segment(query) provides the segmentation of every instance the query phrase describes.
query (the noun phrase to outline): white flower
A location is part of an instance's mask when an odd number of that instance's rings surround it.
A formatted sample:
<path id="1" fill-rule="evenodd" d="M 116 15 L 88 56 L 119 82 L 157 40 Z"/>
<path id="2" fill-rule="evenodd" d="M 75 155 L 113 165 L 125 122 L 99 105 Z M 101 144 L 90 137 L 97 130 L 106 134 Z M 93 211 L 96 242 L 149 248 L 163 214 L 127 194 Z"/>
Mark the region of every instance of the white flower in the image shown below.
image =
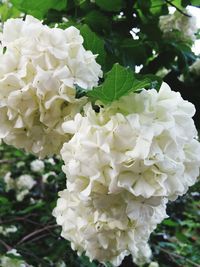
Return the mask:
<path id="1" fill-rule="evenodd" d="M 197 59 L 190 67 L 190 72 L 195 74 L 196 76 L 200 76 L 200 59 Z"/>
<path id="2" fill-rule="evenodd" d="M 35 172 L 43 172 L 45 167 L 45 165 L 43 161 L 41 160 L 35 159 L 37 160 L 32 161 L 30 165 L 32 171 Z"/>
<path id="3" fill-rule="evenodd" d="M 54 166 L 56 164 L 53 158 L 49 158 L 45 160 L 45 162 L 50 164 Z"/>
<path id="4" fill-rule="evenodd" d="M 180 94 L 175 92 L 171 91 L 167 84 L 163 84 L 159 92 L 155 90 L 143 90 L 138 94 L 133 93 L 127 96 L 122 97 L 119 101 L 114 102 L 110 105 L 100 108 L 99 113 L 95 113 L 90 104 L 86 105 L 84 115 L 77 114 L 74 120 L 63 123 L 63 130 L 70 134 L 74 134 L 70 141 L 64 144 L 61 154 L 65 164 L 63 170 L 68 178 L 67 181 L 67 188 L 71 191 L 81 192 L 82 198 L 86 198 L 92 194 L 92 192 L 115 194 L 120 192 L 125 189 L 135 196 L 140 196 L 147 198 L 154 196 L 162 196 L 173 199 L 187 191 L 188 187 L 194 184 L 199 174 L 200 160 L 200 143 L 196 140 L 197 132 L 192 117 L 195 113 L 195 109 L 193 105 L 187 101 L 183 100 Z"/>
<path id="5" fill-rule="evenodd" d="M 15 179 L 12 178 L 10 172 L 8 172 L 4 177 L 4 181 L 6 184 L 6 191 L 8 191 L 12 189 L 15 190 L 16 194 L 16 197 L 17 201 L 22 201 L 24 198 L 26 196 L 36 183 L 36 182 L 32 177 L 31 175 L 25 174 L 20 176 Z"/>
<path id="6" fill-rule="evenodd" d="M 104 194 L 106 195 L 93 194 L 92 198 L 83 201 L 76 192 L 70 193 L 67 189 L 59 193 L 60 197 L 57 202 L 57 205 L 53 212 L 58 224 L 62 226 L 62 231 L 61 235 L 66 239 L 71 241 L 72 249 L 77 250 L 79 255 L 84 251 L 91 260 L 96 259 L 102 262 L 110 261 L 114 266 L 118 266 L 126 255 L 131 254 L 135 262 L 140 262 L 144 263 L 150 257 L 151 253 L 147 243 L 150 233 L 155 229 L 156 225 L 162 221 L 166 217 L 165 208 L 166 201 L 158 197 L 156 205 L 154 200 L 154 204 L 146 203 L 143 198 L 137 199 L 127 192 L 114 195 L 115 194 Z M 145 210 L 146 222 L 142 215 L 143 209 Z M 134 214 L 134 205 L 136 205 L 136 211 Z M 138 203 L 140 202 L 141 207 L 139 208 Z M 129 204 L 131 207 L 127 208 Z"/>
<path id="7" fill-rule="evenodd" d="M 3 236 L 7 236 L 11 233 L 14 233 L 18 230 L 16 226 L 14 225 L 10 225 L 12 226 L 6 227 L 0 226 L 0 234 L 5 235 Z"/>
<path id="8" fill-rule="evenodd" d="M 34 267 L 30 265 L 29 265 L 22 259 L 20 254 L 15 250 L 17 249 L 13 249 L 9 251 L 5 254 L 6 255 L 0 256 L 0 266 L 3 267 Z M 14 258 L 9 256 L 12 255 L 10 256 L 14 255 L 15 256 Z"/>
<path id="9" fill-rule="evenodd" d="M 29 189 L 29 190 L 36 184 L 36 180 L 35 182 L 31 175 L 26 174 L 24 175 L 19 176 L 17 180 L 16 181 L 16 185 L 17 189 L 21 190 L 24 189 Z"/>
<path id="10" fill-rule="evenodd" d="M 151 262 L 148 267 L 159 267 L 159 264 L 156 262 Z"/>
<path id="11" fill-rule="evenodd" d="M 159 26 L 165 38 L 176 38 L 184 41 L 189 40 L 194 41 L 197 30 L 196 18 L 190 14 L 186 9 L 184 12 L 190 16 L 187 16 L 182 14 L 178 11 L 176 11 L 172 14 L 161 16 L 159 22 Z M 176 30 L 177 31 L 179 32 L 177 34 Z"/>
<path id="12" fill-rule="evenodd" d="M 23 201 L 25 196 L 29 194 L 29 190 L 28 189 L 24 189 L 16 192 L 16 197 L 17 201 L 21 202 L 22 201 Z"/>
<path id="13" fill-rule="evenodd" d="M 6 191 L 8 191 L 15 188 L 15 182 L 13 178 L 11 176 L 11 172 L 7 172 L 5 176 L 4 177 L 4 181 L 6 185 Z"/>
<path id="14" fill-rule="evenodd" d="M 95 61 L 96 55 L 93 55 L 91 51 L 86 51 L 83 46 L 83 39 L 78 29 L 74 27 L 70 27 L 64 30 L 56 28 L 51 28 L 43 24 L 39 20 L 27 15 L 25 20 L 19 19 L 10 19 L 5 22 L 1 39 L 2 43 L 2 47 L 6 47 L 6 52 L 0 54 L 0 125 L 1 123 L 0 135 L 6 143 L 33 153 L 41 157 L 50 156 L 54 154 L 59 154 L 60 149 L 64 141 L 68 140 L 69 136 L 64 134 L 61 127 L 63 121 L 73 118 L 76 113 L 80 111 L 82 105 L 86 102 L 86 98 L 75 99 L 76 92 L 75 87 L 76 84 L 88 90 L 97 85 L 99 79 L 102 75 L 101 67 Z"/>

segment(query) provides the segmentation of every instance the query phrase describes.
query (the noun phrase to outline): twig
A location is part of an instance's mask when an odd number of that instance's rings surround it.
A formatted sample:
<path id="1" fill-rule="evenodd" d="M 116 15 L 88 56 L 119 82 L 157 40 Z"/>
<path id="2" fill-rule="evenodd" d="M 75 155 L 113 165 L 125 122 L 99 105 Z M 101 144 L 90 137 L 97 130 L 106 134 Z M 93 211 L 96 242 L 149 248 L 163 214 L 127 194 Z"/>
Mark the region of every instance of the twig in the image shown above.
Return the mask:
<path id="1" fill-rule="evenodd" d="M 30 242 L 33 243 L 51 234 L 51 233 L 48 232 L 48 233 L 38 236 L 32 239 L 27 241 L 26 244 Z"/>
<path id="2" fill-rule="evenodd" d="M 8 251 L 12 249 L 12 247 L 10 246 L 2 240 L 0 238 L 0 242 Z"/>
<path id="3" fill-rule="evenodd" d="M 182 256 L 173 252 L 167 250 L 163 248 L 160 248 L 159 246 L 159 250 L 162 251 L 170 256 L 171 259 L 172 257 L 181 259 L 187 262 L 196 267 L 200 267 L 200 265 Z"/>
<path id="4" fill-rule="evenodd" d="M 8 160 L 9 159 L 3 159 L 5 160 L 0 160 L 0 164 L 6 164 L 9 163 L 7 164 L 15 162 L 17 160 L 12 159 Z"/>
<path id="5" fill-rule="evenodd" d="M 177 12 L 178 11 L 183 15 L 188 17 L 192 17 L 191 16 L 184 12 L 174 4 L 169 0 L 165 0 L 166 3 L 176 8 Z"/>
<path id="6" fill-rule="evenodd" d="M 17 244 L 18 245 L 22 244 L 24 242 L 28 239 L 44 231 L 48 230 L 52 228 L 58 227 L 58 225 L 48 225 L 44 227 L 44 228 L 36 230 L 33 232 L 27 235 L 20 240 Z"/>

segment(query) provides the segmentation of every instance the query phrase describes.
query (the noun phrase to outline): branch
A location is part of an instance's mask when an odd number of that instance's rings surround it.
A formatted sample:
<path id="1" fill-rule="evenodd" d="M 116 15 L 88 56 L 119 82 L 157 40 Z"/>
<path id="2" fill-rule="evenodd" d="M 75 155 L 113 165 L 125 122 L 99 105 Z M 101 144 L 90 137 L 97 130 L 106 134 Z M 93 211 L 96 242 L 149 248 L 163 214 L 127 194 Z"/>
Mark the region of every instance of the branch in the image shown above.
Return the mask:
<path id="1" fill-rule="evenodd" d="M 167 254 L 172 258 L 175 257 L 173 258 L 178 258 L 184 260 L 186 262 L 187 262 L 196 267 L 200 267 L 200 265 L 182 256 L 178 254 L 172 252 L 160 247 L 158 247 L 160 251 L 161 251 Z"/>
<path id="2" fill-rule="evenodd" d="M 44 228 L 36 230 L 33 232 L 27 235 L 20 240 L 17 244 L 18 245 L 22 244 L 24 242 L 30 238 L 44 231 L 48 230 L 52 228 L 58 227 L 58 225 L 48 225 L 44 227 Z"/>
<path id="3" fill-rule="evenodd" d="M 12 249 L 12 247 L 10 246 L 2 240 L 0 238 L 0 242 L 6 249 L 8 251 Z"/>
<path id="4" fill-rule="evenodd" d="M 184 12 L 174 4 L 169 0 L 165 0 L 166 3 L 176 8 L 177 12 L 178 11 L 183 15 L 187 17 L 191 17 L 191 16 Z"/>

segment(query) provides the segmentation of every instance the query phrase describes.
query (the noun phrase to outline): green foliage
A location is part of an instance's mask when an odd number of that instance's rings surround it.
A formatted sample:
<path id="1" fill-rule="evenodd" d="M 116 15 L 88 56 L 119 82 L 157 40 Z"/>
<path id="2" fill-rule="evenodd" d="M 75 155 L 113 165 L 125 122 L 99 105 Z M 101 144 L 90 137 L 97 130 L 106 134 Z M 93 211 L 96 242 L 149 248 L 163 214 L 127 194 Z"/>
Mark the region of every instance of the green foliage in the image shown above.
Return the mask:
<path id="1" fill-rule="evenodd" d="M 84 39 L 84 43 L 83 44 L 85 48 L 85 49 L 90 50 L 95 54 L 98 55 L 97 58 L 97 62 L 103 66 L 105 63 L 105 54 L 104 45 L 104 41 L 100 38 L 93 32 L 91 31 L 89 27 L 86 24 L 80 27 L 81 36 L 82 35 Z"/>
<path id="2" fill-rule="evenodd" d="M 139 89 L 141 89 L 149 86 L 150 84 L 150 80 L 148 79 L 137 80 L 130 69 L 126 68 L 123 67 L 118 64 L 115 64 L 112 69 L 112 70 L 107 73 L 106 78 L 103 84 L 94 89 L 90 91 L 86 94 L 94 99 L 99 100 L 106 104 L 115 100 L 117 100 L 122 96 L 128 94 L 129 92 L 133 92 Z"/>
<path id="3" fill-rule="evenodd" d="M 109 11 L 120 11 L 123 5 L 123 1 L 121 0 L 115 0 L 115 1 L 114 5 L 112 0 L 95 0 L 96 5 L 97 5 L 104 10 Z"/>
<path id="4" fill-rule="evenodd" d="M 11 0 L 11 2 L 13 5 L 15 7 L 26 14 L 30 14 L 40 19 L 44 17 L 49 9 L 54 9 L 60 11 L 66 8 L 67 2 L 67 0 L 58 0 L 60 1 L 54 0 L 41 0 L 37 1 L 33 0 Z"/>
<path id="5" fill-rule="evenodd" d="M 7 4 L 9 3 L 5 3 L 1 5 L 0 6 L 0 17 L 2 22 L 4 22 L 8 19 L 11 18 L 15 18 L 19 17 L 20 14 L 19 9 L 18 11 L 15 7 L 11 7 Z"/>

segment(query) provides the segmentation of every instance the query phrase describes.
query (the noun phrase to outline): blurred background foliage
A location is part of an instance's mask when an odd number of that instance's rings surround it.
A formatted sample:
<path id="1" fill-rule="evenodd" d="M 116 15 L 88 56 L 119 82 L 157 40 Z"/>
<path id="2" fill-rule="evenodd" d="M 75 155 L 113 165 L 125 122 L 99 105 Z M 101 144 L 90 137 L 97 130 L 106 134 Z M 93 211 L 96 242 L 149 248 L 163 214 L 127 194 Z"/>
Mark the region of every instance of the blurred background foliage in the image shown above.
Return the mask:
<path id="1" fill-rule="evenodd" d="M 164 38 L 159 27 L 159 17 L 169 13 L 169 7 L 175 7 L 180 13 L 184 13 L 185 8 L 190 5 L 198 7 L 200 4 L 200 0 L 94 0 L 13 0 L 7 1 L 0 1 L 0 16 L 2 25 L 8 18 L 24 17 L 27 13 L 43 20 L 47 25 L 63 28 L 73 25 L 79 28 L 84 39 L 84 47 L 99 55 L 96 60 L 102 65 L 103 72 L 108 72 L 116 61 L 124 66 L 129 66 L 133 72 L 139 72 L 138 76 L 163 78 L 175 91 L 180 91 L 183 97 L 195 104 L 197 111 L 195 117 L 195 122 L 198 129 L 200 128 L 200 76 L 190 73 L 190 67 L 199 57 L 192 48 L 192 42 L 175 38 Z M 16 249 L 27 263 L 27 265 L 38 266 L 74 267 L 78 266 L 89 267 L 101 266 L 95 262 L 90 263 L 84 255 L 79 257 L 72 251 L 68 242 L 59 237 L 60 228 L 55 225 L 55 219 L 50 215 L 57 199 L 57 192 L 65 187 L 65 177 L 61 169 L 62 163 L 59 158 L 54 158 L 54 165 L 44 160 L 45 168 L 42 172 L 33 172 L 30 167 L 30 163 L 35 160 L 34 156 L 5 145 L 0 145 L 0 229 L 16 226 L 17 231 L 5 235 L 0 230 L 0 254 L 2 255 L 12 248 Z M 190 189 L 188 194 L 168 206 L 168 212 L 169 218 L 164 221 L 151 236 L 150 242 L 153 252 L 153 260 L 158 262 L 161 267 L 181 267 L 200 266 L 200 200 L 199 196 L 200 182 Z M 17 201 L 13 189 L 7 192 L 3 177 L 10 171 L 14 180 L 22 174 L 30 174 L 37 182 L 21 202 Z M 136 266 L 127 257 L 121 266 Z M 43 174 L 53 172 L 57 175 L 50 175 L 44 183 Z M 196 35 L 196 40 L 200 36 L 199 31 Z"/>

